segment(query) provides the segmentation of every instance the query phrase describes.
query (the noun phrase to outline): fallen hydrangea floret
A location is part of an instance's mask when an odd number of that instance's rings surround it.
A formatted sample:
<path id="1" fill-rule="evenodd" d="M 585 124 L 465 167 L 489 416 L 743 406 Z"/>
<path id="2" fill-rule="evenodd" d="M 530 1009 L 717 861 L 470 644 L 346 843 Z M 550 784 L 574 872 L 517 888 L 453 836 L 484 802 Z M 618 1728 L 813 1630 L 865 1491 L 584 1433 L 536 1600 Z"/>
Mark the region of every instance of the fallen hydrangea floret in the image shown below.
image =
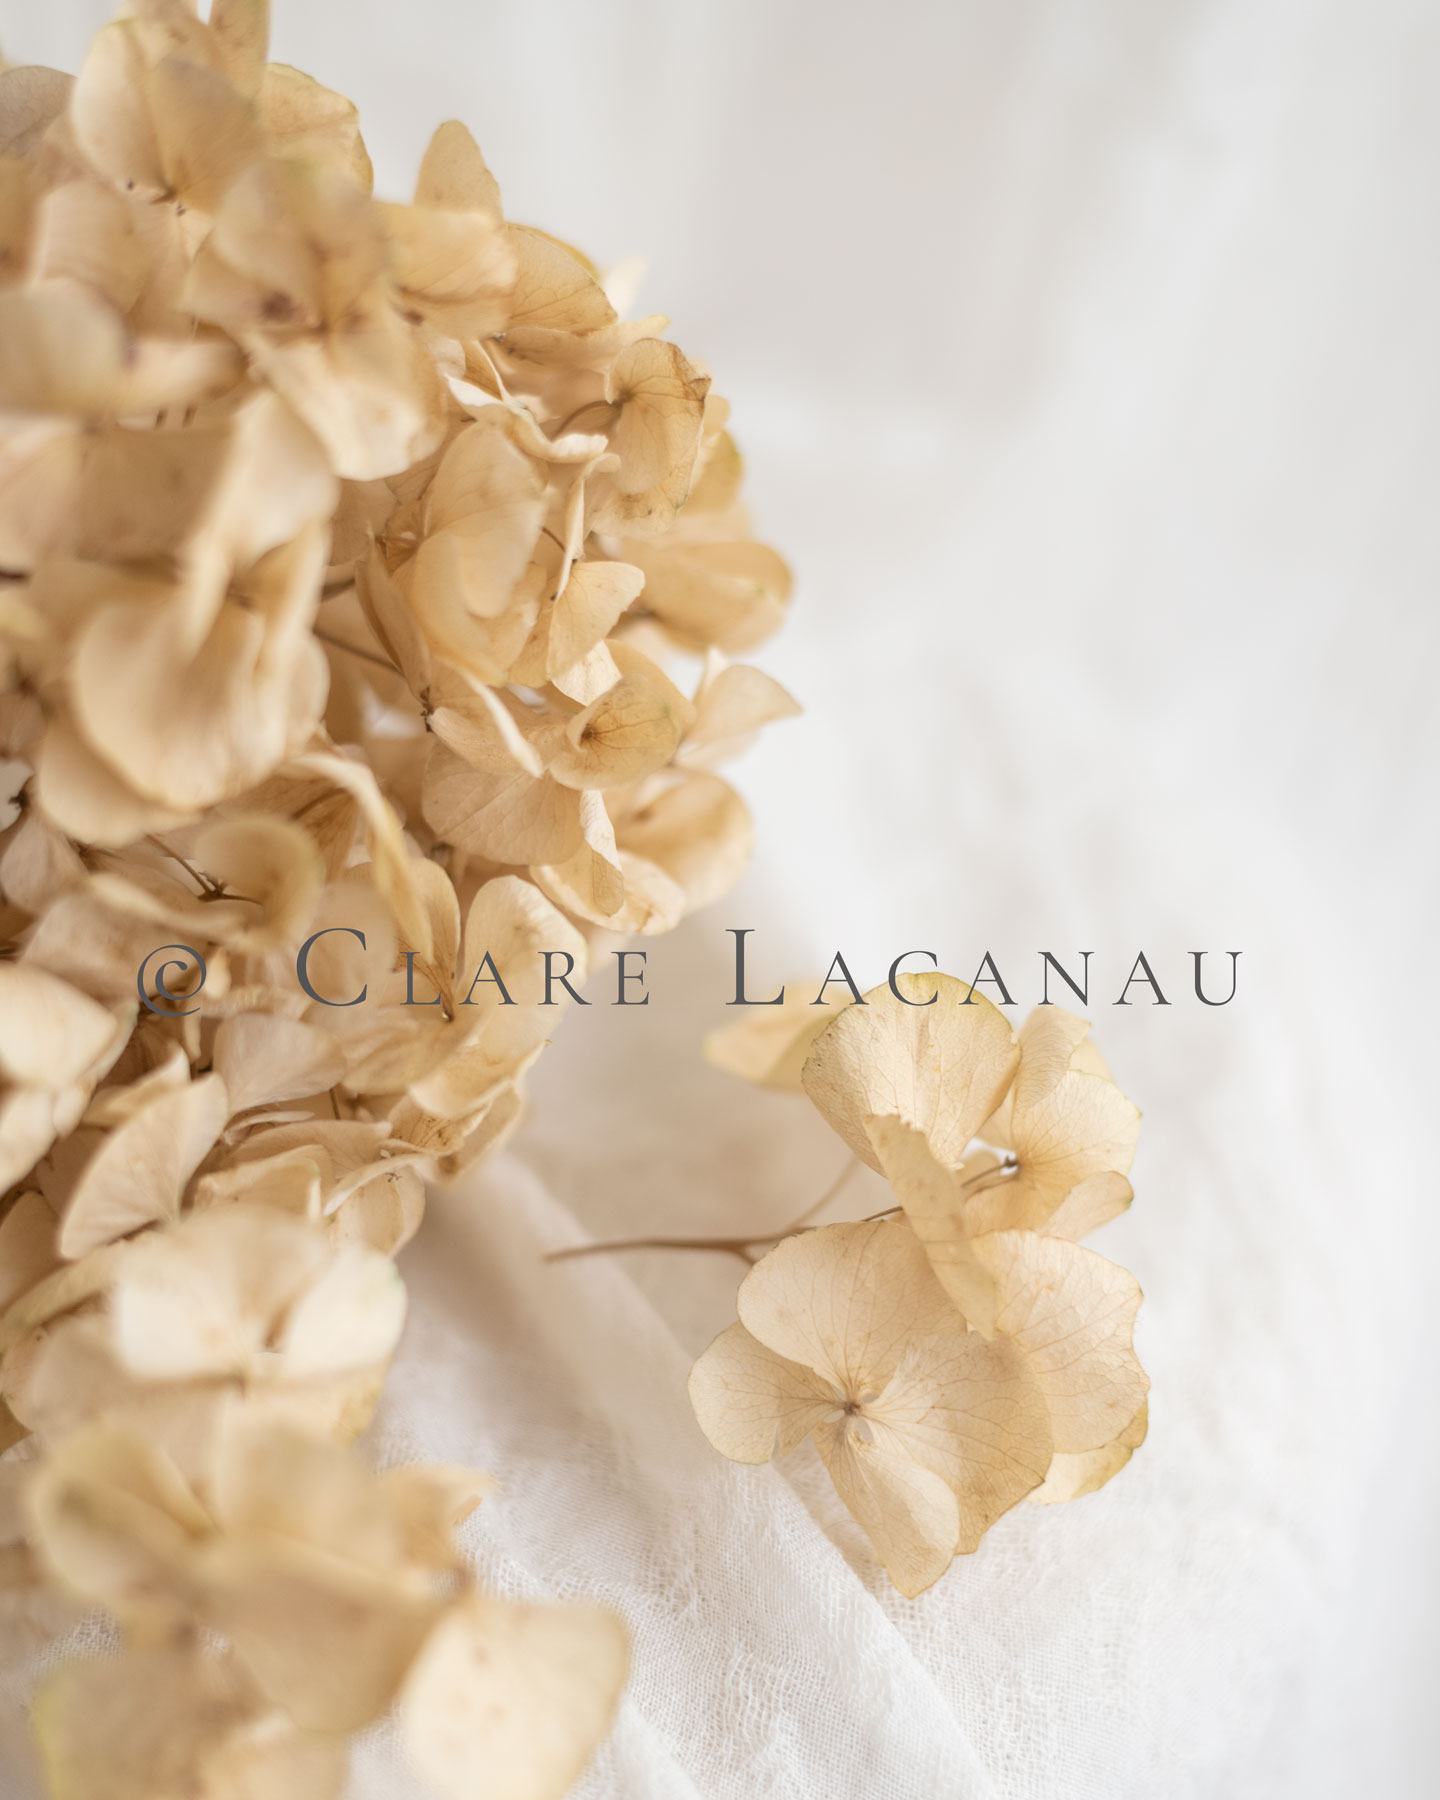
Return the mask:
<path id="1" fill-rule="evenodd" d="M 717 1061 L 769 1083 L 805 1043 L 802 1089 L 858 1157 L 888 1179 L 898 1203 L 862 1223 L 824 1225 L 783 1238 L 752 1269 L 739 1287 L 738 1318 L 694 1365 L 689 1390 L 700 1426 L 726 1456 L 763 1463 L 812 1439 L 844 1500 L 901 1593 L 921 1593 L 1022 1497 L 1050 1504 L 1095 1491 L 1123 1466 L 1145 1435 L 1148 1381 L 1132 1347 L 1141 1289 L 1128 1272 L 1074 1241 L 1127 1207 L 1139 1117 L 1088 1040 L 1088 1024 L 1058 1008 L 1037 1009 L 1017 1036 L 993 1003 L 949 977 L 904 976 L 840 1010 L 818 1033 L 797 1009 L 764 1030 L 726 1033 Z"/>

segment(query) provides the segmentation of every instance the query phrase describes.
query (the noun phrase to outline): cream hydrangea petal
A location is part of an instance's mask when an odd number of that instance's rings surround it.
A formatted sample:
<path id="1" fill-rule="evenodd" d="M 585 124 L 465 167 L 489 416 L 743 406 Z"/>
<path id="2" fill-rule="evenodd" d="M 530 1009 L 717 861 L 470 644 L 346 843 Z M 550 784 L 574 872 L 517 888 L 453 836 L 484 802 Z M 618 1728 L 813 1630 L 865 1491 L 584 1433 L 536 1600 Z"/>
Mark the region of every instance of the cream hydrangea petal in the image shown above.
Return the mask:
<path id="1" fill-rule="evenodd" d="M 340 1739 L 296 1731 L 282 1713 L 261 1701 L 229 1659 L 208 1655 L 194 1647 L 127 1648 L 122 1655 L 86 1658 L 66 1665 L 47 1677 L 35 1700 L 35 1727 L 50 1795 L 56 1800 L 178 1800 L 203 1794 L 205 1800 L 338 1800 L 346 1779 L 347 1751 Z"/>
<path id="2" fill-rule="evenodd" d="M 433 370 L 422 364 L 404 321 L 378 303 L 352 320 L 344 334 L 276 341 L 257 333 L 249 334 L 246 346 L 257 370 L 297 411 L 324 446 L 338 475 L 361 481 L 396 473 L 430 449 L 436 436 L 432 406 Z"/>
<path id="3" fill-rule="evenodd" d="M 224 1020 L 216 1032 L 211 1065 L 224 1081 L 232 1113 L 324 1092 L 341 1080 L 345 1069 L 344 1055 L 335 1039 L 319 1027 L 276 1015 L 245 1013 Z"/>
<path id="4" fill-rule="evenodd" d="M 496 212 L 391 205 L 380 208 L 392 249 L 394 274 L 402 305 L 449 336 L 457 338 L 485 337 L 505 326 L 517 266 L 513 247 Z"/>
<path id="5" fill-rule="evenodd" d="M 560 864 L 575 853 L 583 841 L 579 793 L 543 775 L 535 778 L 519 768 L 502 773 L 477 770 L 438 740 L 431 749 L 424 776 L 423 805 L 426 820 L 442 838 L 465 850 L 503 864 Z"/>
<path id="6" fill-rule="evenodd" d="M 264 69 L 258 95 L 260 114 L 267 142 L 273 151 L 296 157 L 321 157 L 335 160 L 363 192 L 369 192 L 373 179 L 371 163 L 359 129 L 358 110 L 352 101 L 291 66 L 270 61 Z"/>
<path id="7" fill-rule="evenodd" d="M 642 571 L 627 563 L 587 560 L 574 564 L 565 585 L 553 603 L 546 653 L 545 671 L 548 679 L 563 675 L 606 637 L 624 612 L 638 598 L 645 582 Z"/>
<path id="8" fill-rule="evenodd" d="M 553 332 L 589 332 L 613 323 L 615 314 L 601 287 L 583 261 L 567 246 L 540 230 L 511 224 L 508 229 L 517 257 L 517 278 L 512 300 L 507 339 L 520 334 L 519 342 L 525 346 L 527 328 L 540 328 Z"/>
<path id="9" fill-rule="evenodd" d="M 437 128 L 424 155 L 417 180 L 415 200 L 419 205 L 468 211 L 475 210 L 503 216 L 500 190 L 467 126 L 452 119 Z"/>
<path id="10" fill-rule="evenodd" d="M 621 351 L 606 376 L 605 396 L 620 411 L 610 434 L 611 450 L 620 457 L 620 468 L 605 479 L 591 518 L 595 530 L 656 535 L 672 521 L 688 493 L 699 451 L 704 402 L 710 381 L 693 368 L 676 347 L 660 339 L 646 338 Z"/>
<path id="11" fill-rule="evenodd" d="M 573 982 L 583 981 L 588 963 L 585 941 L 570 923 L 531 883 L 509 875 L 488 880 L 478 889 L 467 913 L 461 956 L 468 977 L 489 954 L 515 1006 L 506 1008 L 496 986 L 490 980 L 475 986 L 472 1002 L 479 1017 L 502 1029 L 509 1020 L 544 1001 L 543 950 L 569 954 L 574 959 Z"/>
<path id="12" fill-rule="evenodd" d="M 974 1550 L 991 1524 L 1042 1482 L 1052 1458 L 1052 1437 L 1045 1396 L 1026 1357 L 1017 1345 L 998 1335 L 988 1342 L 976 1333 L 951 1331 L 913 1339 L 905 1359 L 879 1397 L 864 1408 L 877 1445 L 891 1455 L 905 1457 L 944 1479 L 958 1498 L 958 1533 L 951 1549 L 964 1554 Z"/>
<path id="13" fill-rule="evenodd" d="M 457 587 L 465 610 L 479 618 L 495 618 L 506 609 L 514 588 L 526 571 L 544 510 L 544 478 L 535 463 L 515 447 L 504 429 L 487 419 L 463 429 L 446 450 L 426 498 L 427 532 L 417 552 L 409 593 L 419 618 L 441 614 L 448 602 L 433 592 L 436 588 Z"/>
<path id="14" fill-rule="evenodd" d="M 48 819 L 75 840 L 105 847 L 120 847 L 152 833 L 163 833 L 188 823 L 190 815 L 136 794 L 117 771 L 84 741 L 69 719 L 62 715 L 53 720 L 38 751 L 35 785 L 36 796 Z"/>
<path id="15" fill-rule="evenodd" d="M 617 787 L 637 780 L 668 764 L 675 751 L 682 730 L 663 687 L 639 674 L 630 674 L 570 720 L 563 742 L 548 764 L 551 777 L 565 786 L 580 789 Z"/>
<path id="16" fill-rule="evenodd" d="M 118 602 L 98 610 L 78 637 L 72 674 L 72 697 L 81 734 L 143 798 L 182 813 L 235 795 L 270 772 L 315 728 L 323 708 L 327 676 L 321 647 L 307 635 L 325 563 L 325 536 L 317 525 L 267 558 L 255 579 L 266 586 L 268 604 L 225 602 L 192 655 L 185 641 L 190 599 L 182 589 L 162 602 Z"/>
<path id="17" fill-rule="evenodd" d="M 154 1610 L 170 1613 L 186 1596 L 189 1555 L 211 1528 L 211 1520 L 171 1460 L 134 1428 L 103 1422 L 76 1431 L 49 1452 L 26 1490 L 26 1506 L 37 1549 L 68 1587 L 81 1596 L 126 1613 Z"/>
<path id="18" fill-rule="evenodd" d="M 463 1569 L 464 1561 L 453 1540 L 453 1529 L 472 1513 L 481 1500 L 499 1485 L 494 1477 L 473 1468 L 443 1464 L 401 1465 L 381 1472 L 380 1482 L 397 1499 L 404 1537 L 406 1555 L 409 1559 L 443 1570 Z"/>
<path id="19" fill-rule="evenodd" d="M 405 942 L 422 956 L 431 954 L 429 919 L 412 872 L 412 858 L 393 807 L 382 791 L 373 771 L 365 764 L 329 751 L 308 751 L 294 760 L 293 769 L 317 775 L 349 795 L 357 804 L 365 826 L 374 883 L 392 911 Z"/>
<path id="20" fill-rule="evenodd" d="M 430 692 L 434 704 L 429 723 L 434 734 L 474 768 L 503 773 L 518 769 L 538 779 L 545 764 L 516 716 L 517 704 L 490 687 L 478 686 L 442 672 Z"/>
<path id="21" fill-rule="evenodd" d="M 748 1273 L 736 1297 L 740 1320 L 755 1338 L 782 1357 L 810 1368 L 842 1396 L 881 1390 L 900 1365 L 913 1338 L 963 1329 L 963 1323 L 930 1268 L 924 1250 L 908 1225 L 897 1220 L 822 1226 L 782 1241 Z"/>
<path id="22" fill-rule="evenodd" d="M 405 1316 L 406 1296 L 403 1282 L 389 1258 L 359 1243 L 338 1243 L 327 1266 L 289 1312 L 275 1345 L 284 1374 L 298 1380 L 369 1367 L 389 1359 L 398 1343 Z"/>
<path id="23" fill-rule="evenodd" d="M 983 1218 L 995 1220 L 996 1227 L 1043 1230 L 1069 1195 L 1098 1176 L 1102 1178 L 1084 1195 L 1078 1197 L 1071 1218 L 1086 1230 L 1123 1210 L 1129 1191 L 1124 1176 L 1133 1159 L 1140 1126 L 1140 1113 L 1110 1080 L 1068 1069 L 1035 1105 L 1021 1107 L 1018 1083 L 1010 1130 L 1019 1164 L 1015 1179 L 983 1196 Z M 1066 1235 L 1080 1235 L 1073 1226 L 1063 1227 Z"/>
<path id="24" fill-rule="evenodd" d="M 122 1360 L 132 1372 L 154 1380 L 256 1372 L 293 1303 L 322 1276 L 334 1255 L 322 1230 L 268 1205 L 239 1204 L 203 1210 L 140 1242 L 116 1279 L 111 1298 L 115 1340 Z"/>
<path id="25" fill-rule="evenodd" d="M 249 911 L 242 927 L 230 940 L 237 948 L 254 951 L 294 948 L 312 917 L 324 884 L 324 865 L 314 841 L 298 824 L 269 814 L 233 814 L 196 832 L 192 859 L 211 877 L 258 907 L 258 915 Z"/>
<path id="26" fill-rule="evenodd" d="M 647 608 L 686 646 L 714 646 L 731 655 L 746 652 L 774 633 L 782 623 L 793 585 L 790 570 L 781 557 L 768 546 L 747 540 L 692 543 L 641 539 L 624 544 L 625 559 L 641 567 L 646 577 L 645 600 Z"/>
<path id="27" fill-rule="evenodd" d="M 143 90 L 155 131 L 161 175 L 167 192 L 184 205 L 212 214 L 235 179 L 260 155 L 261 126 L 251 103 L 220 73 L 179 57 L 164 57 L 149 70 Z"/>
<path id="28" fill-rule="evenodd" d="M 223 1081 L 214 1074 L 203 1076 L 177 1091 L 166 1092 L 106 1137 L 82 1170 L 66 1202 L 58 1239 L 61 1254 L 71 1261 L 142 1226 L 177 1216 L 185 1184 L 224 1126 L 230 1108 Z"/>
<path id="29" fill-rule="evenodd" d="M 1018 1056 L 1013 1031 L 996 1006 L 961 982 L 945 975 L 901 974 L 896 980 L 905 1002 L 883 985 L 864 996 L 865 1004 L 848 1006 L 816 1040 L 801 1074 L 805 1091 L 831 1126 L 870 1167 L 879 1169 L 879 1158 L 864 1126 L 870 1116 L 896 1116 L 925 1135 L 937 1160 L 957 1167 L 971 1141 L 1010 1083 Z"/>
<path id="30" fill-rule="evenodd" d="M 346 1561 L 318 1547 L 268 1532 L 221 1537 L 208 1548 L 202 1571 L 205 1615 L 230 1640 L 259 1687 L 306 1730 L 346 1733 L 362 1727 L 388 1709 L 440 1605 L 425 1583 Z"/>
<path id="31" fill-rule="evenodd" d="M 98 416 L 106 412 L 121 376 L 130 344 L 120 314 L 98 295 L 74 282 L 53 280 L 40 287 L 0 292 L 0 405 L 21 412 Z"/>
<path id="32" fill-rule="evenodd" d="M 738 664 L 726 666 L 722 665 L 708 671 L 696 698 L 697 719 L 687 732 L 676 761 L 687 767 L 706 768 L 715 762 L 741 753 L 765 724 L 801 713 L 800 706 L 778 682 L 758 668 Z"/>
<path id="33" fill-rule="evenodd" d="M 689 1380 L 689 1396 L 700 1426 L 716 1449 L 734 1461 L 763 1464 L 776 1455 L 787 1455 L 841 1405 L 833 1385 L 809 1367 L 776 1354 L 738 1322 L 721 1333 L 694 1364 Z"/>
<path id="34" fill-rule="evenodd" d="M 1021 1349 L 1044 1395 L 1057 1452 L 1086 1452 L 1106 1446 L 1132 1421 L 1145 1399 L 1149 1383 L 1132 1346 L 1133 1325 L 1141 1300 L 1140 1286 L 1128 1271 L 1071 1242 L 1033 1232 L 1002 1231 L 976 1239 L 976 1252 L 995 1275 L 999 1299 L 995 1319 L 996 1329 Z"/>
<path id="35" fill-rule="evenodd" d="M 114 1015 L 82 992 L 41 969 L 13 963 L 0 963 L 0 1076 L 16 1083 L 56 1089 L 76 1080 L 101 1056 L 116 1034 Z"/>
<path id="36" fill-rule="evenodd" d="M 119 21 L 102 29 L 93 40 L 70 97 L 69 118 L 76 142 L 96 169 L 122 186 L 158 194 L 164 187 L 164 175 L 155 122 L 146 101 L 146 68 L 140 39 L 129 21 Z"/>
<path id="37" fill-rule="evenodd" d="M 960 1508 L 955 1494 L 943 1478 L 876 1441 L 865 1441 L 842 1421 L 820 1427 L 816 1444 L 842 1500 L 864 1530 L 896 1588 L 909 1598 L 924 1592 L 945 1572 L 954 1556 L 960 1529 Z"/>
<path id="38" fill-rule="evenodd" d="M 1110 1444 L 1089 1452 L 1057 1453 L 1043 1484 L 1026 1498 L 1039 1504 L 1058 1504 L 1096 1492 L 1128 1463 L 1135 1450 L 1144 1442 L 1148 1428 L 1148 1402 L 1143 1404 L 1133 1419 Z"/>
<path id="39" fill-rule="evenodd" d="M 781 1005 L 740 1010 L 735 1018 L 708 1034 L 703 1041 L 703 1054 L 713 1065 L 759 1085 L 795 1093 L 801 1093 L 801 1070 L 816 1037 L 845 1005 L 851 1004 L 848 994 L 837 999 L 832 990 L 823 1005 L 814 1005 L 813 982 L 793 978 L 782 983 L 784 998 Z"/>
<path id="40" fill-rule="evenodd" d="M 976 1197 L 970 1216 L 972 1232 L 1012 1228 L 1050 1231 L 1076 1239 L 1124 1210 L 1132 1196 L 1125 1175 L 1133 1159 L 1140 1123 L 1140 1113 L 1119 1091 L 1089 1037 L 1089 1022 L 1057 1006 L 1033 1010 L 1019 1032 L 1020 1063 L 1012 1089 L 980 1131 L 986 1141 L 1014 1151 L 1020 1163 L 1016 1180 Z M 1057 1212 L 1072 1197 L 1062 1219 Z"/>
<path id="41" fill-rule="evenodd" d="M 580 817 L 583 841 L 578 850 L 562 864 L 535 866 L 531 873 L 543 892 L 565 910 L 595 923 L 608 923 L 617 916 L 625 902 L 627 883 L 610 818 L 602 795 L 596 790 L 581 790 Z M 676 897 L 683 908 L 683 896 Z"/>
<path id="42" fill-rule="evenodd" d="M 240 92 L 250 94 L 259 87 L 266 66 L 270 19 L 270 0 L 213 0 L 207 23 L 230 79 Z"/>
<path id="43" fill-rule="evenodd" d="M 1127 1210 L 1133 1198 L 1133 1187 L 1124 1175 L 1102 1171 L 1085 1177 L 1070 1191 L 1044 1224 L 1046 1234 L 1077 1241 Z"/>
<path id="44" fill-rule="evenodd" d="M 1018 1032 L 1021 1060 L 1014 1085 L 1013 1100 L 1022 1111 L 1035 1107 L 1059 1084 L 1090 1033 L 1090 1022 L 1058 1006 L 1034 1008 Z"/>
<path id="45" fill-rule="evenodd" d="M 482 1791 L 489 1800 L 563 1800 L 605 1731 L 627 1677 L 629 1657 L 625 1630 L 612 1615 L 589 1606 L 530 1606 L 474 1594 L 451 1609 L 436 1625 L 407 1678 L 401 1700 L 402 1730 L 416 1765 L 446 1800 L 470 1800 Z"/>
<path id="46" fill-rule="evenodd" d="M 29 156 L 35 149 L 39 138 L 64 112 L 73 90 L 74 78 L 68 74 L 39 65 L 20 65 L 0 70 L 0 150 L 17 157 Z"/>
<path id="47" fill-rule="evenodd" d="M 640 789 L 639 803 L 616 823 L 617 844 L 655 863 L 683 889 L 688 912 L 712 904 L 732 888 L 747 864 L 753 845 L 753 827 L 748 807 L 738 793 L 722 779 L 707 772 L 686 772 L 677 782 L 668 770 Z"/>
<path id="48" fill-rule="evenodd" d="M 142 291 L 146 272 L 144 253 L 133 228 L 129 207 L 118 193 L 97 181 L 67 181 L 47 194 L 36 216 L 32 274 L 39 280 L 67 277 L 97 290 L 123 313 L 129 313 Z M 131 433 L 130 442 L 135 445 L 139 434 Z"/>
<path id="49" fill-rule="evenodd" d="M 444 1609 L 443 1588 L 430 1571 L 407 1561 L 404 1496 L 338 1447 L 300 1429 L 237 1416 L 221 1446 L 213 1479 L 215 1516 L 222 1530 L 204 1544 L 195 1571 L 205 1619 L 229 1638 L 259 1687 L 307 1730 L 354 1731 L 387 1708 L 429 1629 Z"/>
<path id="50" fill-rule="evenodd" d="M 867 1133 L 885 1174 L 900 1201 L 906 1216 L 944 1289 L 969 1323 L 986 1338 L 993 1336 L 997 1297 L 995 1277 L 973 1247 L 966 1223 L 963 1178 L 935 1158 L 923 1133 L 895 1118 L 877 1117 L 866 1121 Z"/>

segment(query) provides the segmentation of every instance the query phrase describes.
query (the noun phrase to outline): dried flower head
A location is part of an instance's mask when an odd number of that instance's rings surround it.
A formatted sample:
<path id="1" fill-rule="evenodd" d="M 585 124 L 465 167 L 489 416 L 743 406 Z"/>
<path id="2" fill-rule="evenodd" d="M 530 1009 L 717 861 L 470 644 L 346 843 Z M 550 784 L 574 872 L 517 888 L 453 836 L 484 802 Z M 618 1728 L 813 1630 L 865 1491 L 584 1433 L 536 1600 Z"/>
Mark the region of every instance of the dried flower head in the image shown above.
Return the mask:
<path id="1" fill-rule="evenodd" d="M 463 124 L 437 130 L 408 205 L 377 199 L 354 105 L 299 71 L 268 62 L 265 0 L 131 0 L 97 37 L 80 72 L 0 71 L 0 1183 L 0 1438 L 32 1436 L 24 1567 L 115 1615 L 124 1654 L 61 1669 L 44 1687 L 36 1717 L 52 1793 L 101 1800 L 336 1794 L 344 1780 L 345 1735 L 397 1704 L 417 1763 L 442 1794 L 560 1795 L 603 1730 L 625 1672 L 624 1634 L 586 1609 L 514 1608 L 473 1591 L 449 1529 L 475 1483 L 445 1470 L 374 1476 L 337 1446 L 369 1418 L 401 1325 L 404 1296 L 391 1257 L 419 1226 L 426 1180 L 455 1177 L 505 1139 L 558 1013 L 541 987 L 539 951 L 564 952 L 578 982 L 596 932 L 658 933 L 725 891 L 749 854 L 749 814 L 713 765 L 795 704 L 767 675 L 732 661 L 778 625 L 790 590 L 784 563 L 750 537 L 726 405 L 653 316 L 625 322 L 582 253 L 505 215 L 499 187 Z"/>

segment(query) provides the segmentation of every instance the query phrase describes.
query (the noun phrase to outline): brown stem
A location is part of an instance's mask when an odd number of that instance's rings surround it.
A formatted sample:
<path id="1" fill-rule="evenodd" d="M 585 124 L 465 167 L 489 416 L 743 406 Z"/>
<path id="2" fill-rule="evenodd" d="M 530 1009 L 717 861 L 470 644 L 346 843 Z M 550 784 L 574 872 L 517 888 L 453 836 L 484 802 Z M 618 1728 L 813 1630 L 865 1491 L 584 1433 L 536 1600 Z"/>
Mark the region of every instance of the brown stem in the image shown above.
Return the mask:
<path id="1" fill-rule="evenodd" d="M 753 1244 L 776 1241 L 769 1238 L 692 1238 L 642 1237 L 571 1246 L 547 1253 L 545 1261 L 554 1262 L 588 1255 L 638 1249 L 657 1249 L 723 1252 L 735 1255 L 750 1264 L 756 1259 L 749 1252 Z"/>
<path id="2" fill-rule="evenodd" d="M 588 1255 L 640 1249 L 702 1250 L 736 1255 L 750 1265 L 758 1259 L 751 1253 L 755 1246 L 775 1244 L 794 1234 L 836 1197 L 860 1164 L 858 1157 L 852 1155 L 829 1188 L 796 1219 L 779 1232 L 736 1237 L 683 1238 L 677 1237 L 642 1237 L 571 1246 L 547 1254 L 544 1260 L 548 1262 L 572 1259 Z"/>
<path id="3" fill-rule="evenodd" d="M 1008 1180 L 1017 1173 L 1018 1161 L 1012 1157 L 1006 1157 L 994 1168 L 983 1171 L 962 1184 L 961 1193 L 967 1197 Z"/>
<path id="4" fill-rule="evenodd" d="M 166 856 L 180 865 L 202 890 L 197 898 L 208 900 L 228 897 L 223 885 L 191 863 L 187 858 L 174 851 L 157 836 L 149 834 L 148 840 Z"/>
<path id="5" fill-rule="evenodd" d="M 861 1166 L 860 1158 L 852 1153 L 829 1188 L 786 1229 L 782 1236 L 787 1236 L 800 1228 L 838 1196 L 853 1175 Z"/>
<path id="6" fill-rule="evenodd" d="M 372 663 L 391 673 L 401 673 L 389 659 L 318 629 L 312 627 L 313 634 L 318 640 Z"/>

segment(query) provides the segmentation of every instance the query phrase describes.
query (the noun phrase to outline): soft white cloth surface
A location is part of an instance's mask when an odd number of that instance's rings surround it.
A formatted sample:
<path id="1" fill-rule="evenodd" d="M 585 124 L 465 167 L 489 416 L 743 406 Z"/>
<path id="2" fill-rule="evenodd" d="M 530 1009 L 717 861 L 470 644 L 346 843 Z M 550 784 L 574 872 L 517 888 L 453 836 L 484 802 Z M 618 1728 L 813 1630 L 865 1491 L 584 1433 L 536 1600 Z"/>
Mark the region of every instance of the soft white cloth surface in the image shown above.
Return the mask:
<path id="1" fill-rule="evenodd" d="M 602 258 L 651 253 L 643 294 L 732 397 L 758 515 L 801 577 L 792 623 L 761 658 L 808 706 L 738 769 L 757 821 L 757 862 L 740 894 L 650 950 L 651 1009 L 572 1015 L 537 1072 L 534 1116 L 509 1154 L 436 1210 L 405 1262 L 413 1314 L 377 1438 L 381 1454 L 480 1462 L 505 1480 L 466 1531 L 486 1574 L 510 1592 L 602 1595 L 632 1624 L 636 1672 L 616 1733 L 579 1791 L 592 1800 L 1421 1800 L 1435 1791 L 1437 1634 L 1433 972 L 1438 429 L 1437 12 L 1426 0 L 904 0 L 711 0 L 706 4 L 276 0 L 276 51 L 358 98 L 383 187 L 403 196 L 430 125 L 453 113 L 476 128 L 516 215 L 576 237 Z M 751 1091 L 698 1061 L 698 1036 L 725 1015 L 728 925 L 753 925 L 756 979 L 822 972 L 838 947 L 866 985 L 912 946 L 968 978 L 989 949 L 1024 1009 L 1038 997 L 1038 950 L 1094 950 L 1097 1039 L 1146 1117 L 1132 1213 L 1097 1240 L 1146 1286 L 1139 1345 L 1154 1380 L 1150 1442 L 1103 1493 L 1063 1509 L 1018 1508 L 928 1594 L 908 1603 L 890 1591 L 812 1460 L 744 1470 L 708 1450 L 683 1397 L 688 1359 L 728 1317 L 738 1264 L 685 1255 L 546 1267 L 539 1250 L 579 1235 L 783 1223 L 828 1185 L 844 1152 L 802 1101 Z M 100 9 L 71 0 L 0 0 L 6 51 L 72 66 Z M 1211 1012 L 1189 993 L 1189 950 L 1243 951 L 1236 1003 Z M 383 1732 L 358 1761 L 355 1800 L 406 1800 Z M 1110 1005 L 1141 948 L 1174 1004 Z"/>

